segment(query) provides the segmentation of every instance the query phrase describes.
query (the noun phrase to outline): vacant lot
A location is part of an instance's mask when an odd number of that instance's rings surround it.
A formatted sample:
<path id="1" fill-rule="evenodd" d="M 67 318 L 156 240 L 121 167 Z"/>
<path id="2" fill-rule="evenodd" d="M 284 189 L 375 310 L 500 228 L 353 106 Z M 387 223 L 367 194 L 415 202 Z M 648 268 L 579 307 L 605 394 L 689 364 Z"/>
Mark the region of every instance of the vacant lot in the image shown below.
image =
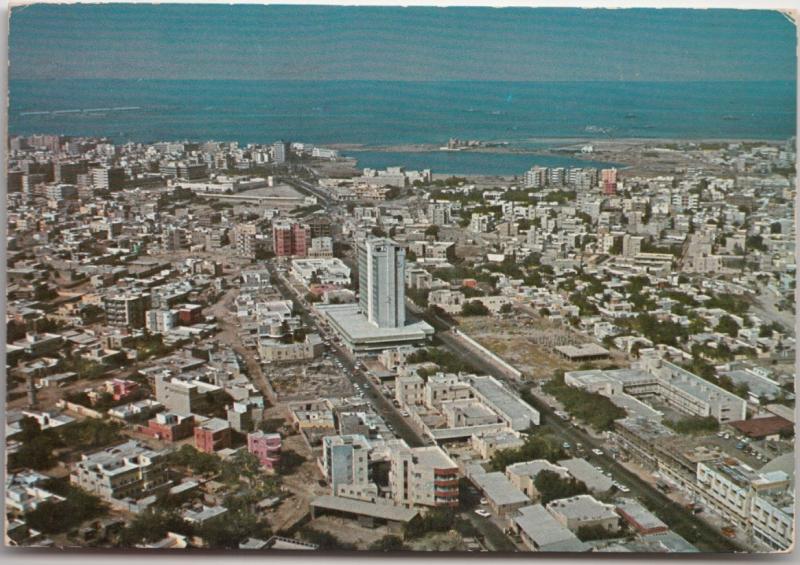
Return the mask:
<path id="1" fill-rule="evenodd" d="M 540 318 L 532 317 L 523 320 L 516 318 L 481 317 L 459 317 L 459 329 L 516 367 L 534 380 L 549 379 L 556 370 L 577 370 L 581 364 L 568 362 L 554 351 L 553 347 L 558 345 L 577 344 L 594 341 L 587 337 L 580 335 L 565 327 Z M 612 359 L 592 362 L 592 366 L 597 368 L 625 364 L 624 355 L 618 352 L 612 352 Z"/>

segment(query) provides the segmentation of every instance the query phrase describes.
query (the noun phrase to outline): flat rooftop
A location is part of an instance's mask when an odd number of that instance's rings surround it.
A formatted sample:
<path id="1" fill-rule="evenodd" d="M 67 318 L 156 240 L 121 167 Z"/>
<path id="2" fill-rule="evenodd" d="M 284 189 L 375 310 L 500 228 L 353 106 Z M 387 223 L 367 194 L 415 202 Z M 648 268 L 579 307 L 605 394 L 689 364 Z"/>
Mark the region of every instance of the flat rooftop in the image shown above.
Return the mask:
<path id="1" fill-rule="evenodd" d="M 568 498 L 555 500 L 547 504 L 547 509 L 552 512 L 555 512 L 569 519 L 586 520 L 593 520 L 614 517 L 618 517 L 612 506 L 600 502 L 590 495 L 579 495 Z"/>
<path id="2" fill-rule="evenodd" d="M 582 542 L 568 529 L 562 525 L 540 504 L 519 508 L 519 515 L 515 517 L 514 521 L 518 526 L 538 547 L 542 551 L 559 551 L 550 547 L 565 544 L 574 544 L 572 551 L 588 551 L 590 546 L 581 547 Z"/>
<path id="3" fill-rule="evenodd" d="M 529 502 L 528 496 L 511 483 L 504 473 L 498 471 L 489 473 L 478 473 L 471 476 L 471 479 L 486 496 L 489 499 L 499 506 L 522 504 Z"/>
<path id="4" fill-rule="evenodd" d="M 539 412 L 503 386 L 500 382 L 491 377 L 483 377 L 469 376 L 465 378 L 469 384 L 492 405 L 492 407 L 510 419 L 515 420 L 521 419 L 530 421 L 533 425 L 538 425 L 540 420 Z"/>
<path id="5" fill-rule="evenodd" d="M 441 469 L 457 468 L 457 466 L 443 450 L 436 446 L 428 446 L 426 447 L 413 448 L 413 453 L 419 462 L 423 464 L 434 468 Z"/>
<path id="6" fill-rule="evenodd" d="M 610 490 L 613 485 L 613 481 L 583 458 L 573 458 L 564 460 L 558 461 L 559 465 L 567 469 L 570 475 L 576 479 L 583 482 L 591 492 L 604 492 Z"/>
<path id="7" fill-rule="evenodd" d="M 314 499 L 310 504 L 312 508 L 317 508 L 356 515 L 365 516 L 397 522 L 407 523 L 419 514 L 418 510 L 387 504 L 380 504 L 330 495 L 323 495 Z"/>
<path id="8" fill-rule="evenodd" d="M 346 304 L 342 305 L 319 305 L 315 307 L 327 317 L 331 323 L 347 341 L 355 345 L 396 341 L 401 342 L 423 340 L 434 333 L 434 329 L 424 321 L 418 321 L 406 324 L 403 328 L 381 328 L 371 323 L 362 313 L 358 304 Z"/>

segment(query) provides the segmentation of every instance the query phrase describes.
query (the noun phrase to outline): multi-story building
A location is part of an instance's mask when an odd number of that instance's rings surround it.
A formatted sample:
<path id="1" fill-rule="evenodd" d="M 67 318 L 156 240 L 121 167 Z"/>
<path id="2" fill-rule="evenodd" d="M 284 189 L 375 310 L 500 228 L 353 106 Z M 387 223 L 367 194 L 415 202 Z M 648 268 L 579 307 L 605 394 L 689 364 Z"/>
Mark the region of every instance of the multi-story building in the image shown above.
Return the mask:
<path id="1" fill-rule="evenodd" d="M 533 168 L 525 172 L 524 177 L 524 185 L 528 188 L 543 188 L 548 184 L 550 176 L 548 168 L 535 166 Z"/>
<path id="2" fill-rule="evenodd" d="M 427 506 L 457 506 L 459 496 L 459 468 L 439 446 L 411 448 L 403 443 L 390 451 L 390 467 L 389 480 L 393 499 L 398 504 L 406 506 L 422 505 Z"/>
<path id="3" fill-rule="evenodd" d="M 610 169 L 603 169 L 600 173 L 601 178 L 600 180 L 604 195 L 612 195 L 616 194 L 617 184 L 617 168 L 612 168 Z"/>
<path id="4" fill-rule="evenodd" d="M 635 397 L 656 397 L 661 401 L 688 415 L 703 417 L 712 416 L 721 423 L 746 419 L 746 401 L 739 397 L 669 362 L 656 357 L 644 357 L 637 368 L 601 371 L 597 370 L 567 372 L 564 381 L 569 385 L 595 392 L 612 398 L 617 395 L 625 394 Z"/>
<path id="5" fill-rule="evenodd" d="M 405 288 L 404 284 L 405 250 L 392 240 L 381 238 L 363 240 L 358 245 L 359 288 L 359 306 L 370 323 L 382 328 L 402 328 L 405 324 Z"/>
<path id="6" fill-rule="evenodd" d="M 114 191 L 122 189 L 126 179 L 125 170 L 121 167 L 97 167 L 90 169 L 91 185 L 100 190 L 107 190 Z"/>
<path id="7" fill-rule="evenodd" d="M 236 225 L 232 231 L 232 243 L 236 251 L 236 254 L 241 257 L 254 258 L 256 254 L 258 229 L 256 224 L 250 223 Z"/>
<path id="8" fill-rule="evenodd" d="M 311 239 L 311 244 L 308 250 L 308 256 L 312 258 L 333 258 L 333 240 L 329 237 L 317 237 Z"/>
<path id="9" fill-rule="evenodd" d="M 366 486 L 371 482 L 371 476 L 369 462 L 369 454 L 372 446 L 365 436 L 357 434 L 340 436 L 327 436 L 322 438 L 322 469 L 328 483 L 335 495 L 341 485 Z"/>
<path id="10" fill-rule="evenodd" d="M 733 458 L 724 458 L 713 461 L 697 463 L 697 485 L 700 500 L 711 507 L 731 523 L 742 526 L 749 537 L 774 549 L 785 550 L 793 546 L 794 530 L 794 498 L 789 475 L 783 471 L 760 472 Z"/>
<path id="11" fill-rule="evenodd" d="M 177 324 L 177 311 L 170 309 L 160 309 L 156 310 L 146 310 L 146 326 L 147 330 L 153 333 L 166 333 L 173 329 Z"/>
<path id="12" fill-rule="evenodd" d="M 260 431 L 256 431 L 247 434 L 247 446 L 248 452 L 256 456 L 266 470 L 274 470 L 280 459 L 282 444 L 280 433 L 267 433 Z"/>
<path id="13" fill-rule="evenodd" d="M 108 501 L 130 498 L 137 499 L 158 492 L 170 484 L 164 453 L 152 450 L 132 440 L 96 453 L 83 454 L 80 461 L 73 465 L 70 476 L 71 483 Z"/>
<path id="14" fill-rule="evenodd" d="M 309 226 L 295 222 L 282 220 L 273 223 L 273 251 L 277 257 L 305 257 L 308 253 L 308 249 L 311 242 L 311 230 Z"/>
<path id="15" fill-rule="evenodd" d="M 170 412 L 163 412 L 158 414 L 153 418 L 148 421 L 148 426 L 141 431 L 167 442 L 174 442 L 192 436 L 194 427 L 194 417 L 191 415 L 182 415 Z"/>
<path id="16" fill-rule="evenodd" d="M 122 326 L 130 328 L 141 328 L 146 326 L 146 311 L 150 308 L 151 296 L 148 292 L 136 295 L 132 294 L 120 294 L 105 297 L 103 300 L 107 324 L 115 326 Z"/>
<path id="17" fill-rule="evenodd" d="M 228 421 L 219 418 L 212 418 L 199 425 L 194 428 L 194 433 L 195 447 L 200 451 L 207 453 L 213 453 L 217 451 L 231 446 L 231 427 Z"/>
<path id="18" fill-rule="evenodd" d="M 272 151 L 273 161 L 277 164 L 281 164 L 287 161 L 289 157 L 290 149 L 290 143 L 279 140 L 274 142 L 272 146 Z"/>
<path id="19" fill-rule="evenodd" d="M 427 210 L 427 216 L 431 224 L 441 226 L 450 224 L 452 221 L 452 211 L 451 213 L 452 205 L 449 203 L 429 203 Z"/>
<path id="20" fill-rule="evenodd" d="M 72 200 L 78 198 L 78 190 L 75 185 L 71 184 L 58 183 L 58 184 L 47 185 L 46 192 L 47 197 L 53 200 Z"/>

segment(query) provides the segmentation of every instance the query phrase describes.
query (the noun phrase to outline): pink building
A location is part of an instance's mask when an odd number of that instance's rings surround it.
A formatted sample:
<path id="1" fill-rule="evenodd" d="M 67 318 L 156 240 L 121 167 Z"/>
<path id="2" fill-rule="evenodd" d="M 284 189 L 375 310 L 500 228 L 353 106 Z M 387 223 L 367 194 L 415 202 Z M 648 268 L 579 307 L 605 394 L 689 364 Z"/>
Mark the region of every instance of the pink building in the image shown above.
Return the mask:
<path id="1" fill-rule="evenodd" d="M 280 434 L 276 433 L 266 433 L 259 431 L 248 433 L 247 441 L 248 452 L 256 456 L 265 468 L 269 470 L 273 470 L 279 461 L 280 457 L 282 442 Z"/>
<path id="2" fill-rule="evenodd" d="M 116 401 L 126 398 L 138 392 L 139 388 L 139 384 L 134 381 L 123 379 L 118 379 L 116 378 L 106 382 L 106 390 L 113 395 L 113 399 Z"/>
<path id="3" fill-rule="evenodd" d="M 306 257 L 311 241 L 310 227 L 307 225 L 286 221 L 278 221 L 273 224 L 273 251 L 277 257 Z"/>
<path id="4" fill-rule="evenodd" d="M 606 195 L 615 195 L 617 187 L 617 171 L 616 167 L 611 169 L 605 169 L 601 170 L 601 182 L 603 189 L 603 193 Z"/>

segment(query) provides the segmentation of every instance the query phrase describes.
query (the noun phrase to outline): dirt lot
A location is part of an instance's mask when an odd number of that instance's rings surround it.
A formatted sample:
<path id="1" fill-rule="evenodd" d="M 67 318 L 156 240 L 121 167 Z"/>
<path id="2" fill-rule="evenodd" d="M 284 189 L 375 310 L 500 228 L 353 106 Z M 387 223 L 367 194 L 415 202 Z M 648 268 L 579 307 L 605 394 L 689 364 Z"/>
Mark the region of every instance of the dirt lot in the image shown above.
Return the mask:
<path id="1" fill-rule="evenodd" d="M 567 343 L 577 344 L 594 341 L 587 337 L 582 336 L 553 323 L 540 318 L 531 318 L 524 321 L 514 318 L 458 317 L 459 329 L 464 332 L 535 380 L 549 379 L 556 370 L 577 370 L 581 364 L 565 360 L 552 349 L 552 344 L 563 345 Z M 599 368 L 626 363 L 624 355 L 613 351 L 610 360 L 594 361 L 591 366 Z"/>
<path id="2" fill-rule="evenodd" d="M 385 536 L 391 533 L 385 526 L 381 526 L 374 528 L 369 528 L 359 525 L 357 521 L 334 516 L 325 515 L 315 519 L 309 525 L 314 529 L 327 532 L 335 536 L 343 542 L 355 544 L 358 550 L 367 549 L 371 544 Z"/>
<path id="3" fill-rule="evenodd" d="M 317 361 L 307 364 L 300 364 L 271 368 L 268 377 L 272 386 L 281 402 L 309 399 L 321 397 L 338 397 L 351 395 L 355 393 L 353 386 L 343 373 L 329 361 Z"/>
<path id="4" fill-rule="evenodd" d="M 322 494 L 329 494 L 329 488 L 318 484 L 322 476 L 310 451 L 299 434 L 283 437 L 283 451 L 293 451 L 307 459 L 292 475 L 283 476 L 282 485 L 292 495 L 281 503 L 274 512 L 267 517 L 273 531 L 277 532 L 290 527 L 308 512 L 311 500 Z"/>

